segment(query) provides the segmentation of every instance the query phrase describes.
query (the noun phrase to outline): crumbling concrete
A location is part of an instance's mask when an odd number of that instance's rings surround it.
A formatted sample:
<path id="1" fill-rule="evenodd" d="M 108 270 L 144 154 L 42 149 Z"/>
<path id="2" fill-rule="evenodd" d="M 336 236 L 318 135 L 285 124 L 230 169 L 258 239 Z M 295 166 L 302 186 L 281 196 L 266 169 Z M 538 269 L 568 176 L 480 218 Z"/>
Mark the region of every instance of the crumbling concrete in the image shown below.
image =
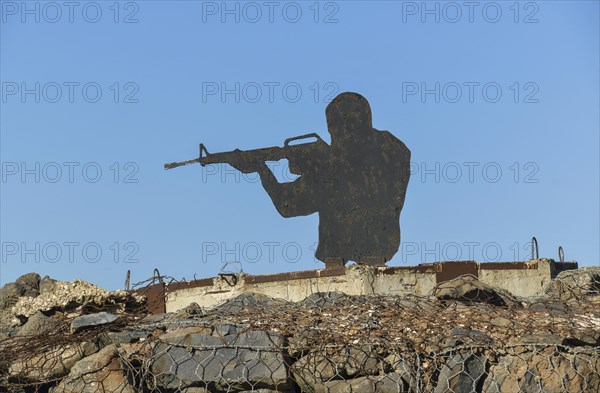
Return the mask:
<path id="1" fill-rule="evenodd" d="M 473 261 L 457 262 L 442 262 L 405 267 L 373 267 L 354 265 L 344 268 L 308 271 L 257 276 L 245 275 L 238 275 L 235 280 L 219 277 L 183 283 L 165 284 L 165 311 L 170 312 L 179 310 L 194 302 L 203 307 L 210 307 L 223 302 L 242 293 L 251 292 L 295 302 L 301 301 L 313 293 L 324 292 L 342 292 L 349 295 L 411 295 L 426 296 L 431 294 L 435 285 L 465 274 L 473 275 L 483 282 L 505 290 L 516 296 L 527 297 L 539 294 L 551 281 L 555 272 L 578 267 L 576 263 L 570 262 L 562 264 L 550 259 L 541 259 L 527 262 L 501 263 L 478 263 Z"/>

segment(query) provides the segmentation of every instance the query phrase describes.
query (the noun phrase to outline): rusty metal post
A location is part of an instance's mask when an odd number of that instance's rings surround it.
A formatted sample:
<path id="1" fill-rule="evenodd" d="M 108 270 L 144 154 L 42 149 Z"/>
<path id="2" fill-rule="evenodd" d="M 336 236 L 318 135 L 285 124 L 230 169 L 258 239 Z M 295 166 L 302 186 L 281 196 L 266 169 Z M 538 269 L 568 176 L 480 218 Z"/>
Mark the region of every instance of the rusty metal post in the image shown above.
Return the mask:
<path id="1" fill-rule="evenodd" d="M 558 251 L 559 261 L 562 263 L 564 263 L 564 251 L 562 247 L 563 246 L 559 246 Z"/>
<path id="2" fill-rule="evenodd" d="M 124 286 L 124 288 L 127 291 L 131 290 L 130 289 L 130 278 L 131 272 L 129 269 L 126 274 L 126 278 Z"/>
<path id="3" fill-rule="evenodd" d="M 538 242 L 535 236 L 532 237 L 531 246 L 531 260 L 538 260 L 539 258 L 539 251 Z"/>

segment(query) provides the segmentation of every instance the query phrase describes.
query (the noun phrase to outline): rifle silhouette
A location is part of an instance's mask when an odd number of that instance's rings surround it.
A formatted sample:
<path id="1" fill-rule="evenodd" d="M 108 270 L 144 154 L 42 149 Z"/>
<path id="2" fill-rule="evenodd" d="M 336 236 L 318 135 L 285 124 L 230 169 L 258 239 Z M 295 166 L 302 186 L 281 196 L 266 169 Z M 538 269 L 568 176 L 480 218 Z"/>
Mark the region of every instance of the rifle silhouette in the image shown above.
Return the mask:
<path id="1" fill-rule="evenodd" d="M 241 171 L 245 173 L 249 172 L 253 172 L 252 168 L 259 162 L 272 161 L 278 161 L 286 157 L 291 161 L 296 161 L 316 155 L 320 151 L 324 150 L 328 146 L 317 133 L 311 133 L 286 139 L 283 147 L 278 146 L 248 150 L 243 150 L 237 149 L 227 152 L 213 153 L 209 153 L 203 143 L 199 145 L 200 154 L 198 158 L 185 161 L 164 164 L 164 169 L 167 170 L 182 166 L 199 163 L 203 166 L 211 164 L 226 163 L 238 168 L 243 168 Z M 316 141 L 305 143 L 290 145 L 291 142 L 308 138 L 316 138 Z"/>

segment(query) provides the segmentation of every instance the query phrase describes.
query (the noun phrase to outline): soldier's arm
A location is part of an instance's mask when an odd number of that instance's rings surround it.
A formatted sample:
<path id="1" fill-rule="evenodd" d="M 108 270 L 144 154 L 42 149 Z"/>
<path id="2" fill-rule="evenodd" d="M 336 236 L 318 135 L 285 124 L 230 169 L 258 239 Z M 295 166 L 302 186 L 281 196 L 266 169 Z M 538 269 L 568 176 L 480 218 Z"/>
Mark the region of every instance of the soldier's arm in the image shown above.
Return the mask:
<path id="1" fill-rule="evenodd" d="M 279 183 L 265 163 L 264 164 L 259 167 L 259 173 L 263 187 L 269 195 L 278 212 L 284 217 L 290 217 L 308 215 L 316 212 L 316 190 L 301 177 L 292 182 L 286 183 Z"/>
<path id="2" fill-rule="evenodd" d="M 399 179 L 395 184 L 397 193 L 396 200 L 396 207 L 401 210 L 403 208 L 406 192 L 410 177 L 411 172 L 410 167 L 411 152 L 405 144 L 398 138 L 388 131 L 381 131 L 382 135 L 386 138 L 386 145 L 388 148 L 387 154 L 391 163 L 393 163 L 393 169 L 394 173 L 399 175 Z"/>

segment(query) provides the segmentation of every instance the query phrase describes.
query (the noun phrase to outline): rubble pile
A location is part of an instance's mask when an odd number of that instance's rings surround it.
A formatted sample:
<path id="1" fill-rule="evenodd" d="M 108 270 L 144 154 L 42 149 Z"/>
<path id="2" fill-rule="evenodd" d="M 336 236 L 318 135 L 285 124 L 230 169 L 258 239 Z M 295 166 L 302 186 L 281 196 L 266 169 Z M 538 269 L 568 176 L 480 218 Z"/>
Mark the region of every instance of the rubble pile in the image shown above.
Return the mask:
<path id="1" fill-rule="evenodd" d="M 337 292 L 315 293 L 300 302 L 295 303 L 247 292 L 210 309 L 203 309 L 194 303 L 179 312 L 151 315 L 130 306 L 143 304 L 143 299 L 131 292 L 98 292 L 95 286 L 79 281 L 67 284 L 87 289 L 74 296 L 55 290 L 54 294 L 66 294 L 55 301 L 49 297 L 36 301 L 43 291 L 35 295 L 35 285 L 7 285 L 0 290 L 0 303 L 6 313 L 18 322 L 0 343 L 0 391 L 15 392 L 39 391 L 44 392 L 264 392 L 591 392 L 600 391 L 600 268 L 586 268 L 562 273 L 536 298 L 521 298 L 483 283 L 471 276 L 462 276 L 438 285 L 429 297 L 405 296 L 351 296 Z M 35 284 L 35 276 L 16 280 Z M 47 329 L 40 338 L 40 326 Z"/>
<path id="2" fill-rule="evenodd" d="M 42 278 L 36 273 L 29 273 L 18 278 L 15 282 L 7 284 L 0 289 L 0 340 L 17 334 L 24 335 L 36 333 L 41 334 L 45 329 L 55 325 L 55 322 L 64 317 L 74 317 L 87 310 L 100 309 L 109 309 L 122 313 L 138 308 L 145 303 L 145 298 L 134 292 L 129 292 L 120 290 L 111 292 L 103 289 L 98 286 L 82 280 L 75 280 L 71 282 L 64 282 L 51 279 L 47 276 Z"/>
<path id="3" fill-rule="evenodd" d="M 139 303 L 143 302 L 143 298 L 135 292 L 131 293 L 121 290 L 111 292 L 103 289 L 97 286 L 82 280 L 75 280 L 72 282 L 63 282 L 55 281 L 46 285 L 52 286 L 39 295 L 34 297 L 30 296 L 20 297 L 12 310 L 13 314 L 17 317 L 23 317 L 27 318 L 38 312 L 46 312 L 58 309 L 67 309 L 72 306 L 85 305 L 106 307 L 109 304 L 125 304 L 128 302 L 135 302 Z"/>

